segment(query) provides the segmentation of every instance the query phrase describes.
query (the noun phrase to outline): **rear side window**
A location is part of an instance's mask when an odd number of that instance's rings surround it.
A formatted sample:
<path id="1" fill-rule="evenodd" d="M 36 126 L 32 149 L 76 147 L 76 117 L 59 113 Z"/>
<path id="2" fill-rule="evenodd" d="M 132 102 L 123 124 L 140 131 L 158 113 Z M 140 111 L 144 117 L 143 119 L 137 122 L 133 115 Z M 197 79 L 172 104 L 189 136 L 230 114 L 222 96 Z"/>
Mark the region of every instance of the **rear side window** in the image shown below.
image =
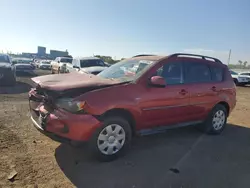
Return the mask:
<path id="1" fill-rule="evenodd" d="M 185 67 L 185 83 L 202 83 L 211 82 L 212 79 L 211 76 L 210 70 L 207 64 L 203 63 L 193 62 L 186 62 L 184 63 Z"/>
<path id="2" fill-rule="evenodd" d="M 219 82 L 221 82 L 223 79 L 223 68 L 214 66 L 211 66 L 210 69 L 211 69 L 212 77 L 212 81 Z"/>
<path id="3" fill-rule="evenodd" d="M 250 76 L 250 73 L 242 73 L 239 75 L 243 75 Z"/>

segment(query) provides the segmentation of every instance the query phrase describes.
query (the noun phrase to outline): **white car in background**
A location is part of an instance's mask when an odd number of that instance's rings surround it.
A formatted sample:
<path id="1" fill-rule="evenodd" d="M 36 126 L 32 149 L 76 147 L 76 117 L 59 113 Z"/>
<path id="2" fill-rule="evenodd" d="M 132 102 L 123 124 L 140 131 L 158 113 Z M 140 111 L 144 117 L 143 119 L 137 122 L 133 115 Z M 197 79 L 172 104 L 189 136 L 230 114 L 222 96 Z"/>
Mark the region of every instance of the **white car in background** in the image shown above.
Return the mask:
<path id="1" fill-rule="evenodd" d="M 243 74 L 243 71 L 242 73 L 238 73 L 231 70 L 230 71 L 231 75 L 236 85 L 239 85 L 243 86 L 247 84 L 250 84 L 250 76 L 248 75 Z"/>
<path id="2" fill-rule="evenodd" d="M 78 57 L 73 59 L 72 64 L 67 64 L 66 69 L 67 72 L 69 73 L 77 71 L 84 73 L 92 74 L 96 75 L 107 68 L 108 68 L 108 65 L 104 63 L 104 61 L 96 57 Z"/>
<path id="3" fill-rule="evenodd" d="M 46 70 L 50 70 L 51 68 L 51 61 L 47 60 L 44 60 L 40 61 L 40 62 L 38 66 L 39 69 Z"/>
<path id="4" fill-rule="evenodd" d="M 51 73 L 53 74 L 58 73 L 56 74 L 65 73 L 67 72 L 66 69 L 66 68 L 68 64 L 72 64 L 72 58 L 70 57 L 58 57 L 53 61 L 51 63 Z"/>

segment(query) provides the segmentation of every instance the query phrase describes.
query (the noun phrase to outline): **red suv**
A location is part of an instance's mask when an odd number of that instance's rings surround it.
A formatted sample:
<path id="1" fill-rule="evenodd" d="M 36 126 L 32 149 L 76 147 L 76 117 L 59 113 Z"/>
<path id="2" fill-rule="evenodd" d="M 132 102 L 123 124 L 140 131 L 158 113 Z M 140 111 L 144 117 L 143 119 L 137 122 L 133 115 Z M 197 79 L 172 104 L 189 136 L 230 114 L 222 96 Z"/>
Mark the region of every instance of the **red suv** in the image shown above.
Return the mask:
<path id="1" fill-rule="evenodd" d="M 207 133 L 214 134 L 220 134 L 226 125 L 227 117 L 236 105 L 236 92 L 235 85 L 227 66 L 217 59 L 205 56 L 178 53 L 168 56 L 140 55 L 124 60 L 111 66 L 97 75 L 74 73 L 59 75 L 49 75 L 32 78 L 32 80 L 37 83 L 37 87 L 32 89 L 29 94 L 30 109 L 32 114 L 31 118 L 36 128 L 53 139 L 62 142 L 88 141 L 91 151 L 102 160 L 111 160 L 124 153 L 129 147 L 133 135 L 145 135 L 160 132 L 170 128 L 174 128 L 191 125 L 195 125 L 201 130 Z"/>

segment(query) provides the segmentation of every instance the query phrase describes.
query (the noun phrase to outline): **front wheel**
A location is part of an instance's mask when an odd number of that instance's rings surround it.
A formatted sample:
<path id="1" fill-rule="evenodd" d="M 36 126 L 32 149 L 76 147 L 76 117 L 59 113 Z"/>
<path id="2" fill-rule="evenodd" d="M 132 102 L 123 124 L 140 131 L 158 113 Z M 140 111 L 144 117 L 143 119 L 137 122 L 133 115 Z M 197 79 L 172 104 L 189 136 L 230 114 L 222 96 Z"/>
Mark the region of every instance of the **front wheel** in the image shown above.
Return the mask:
<path id="1" fill-rule="evenodd" d="M 226 109 L 223 105 L 219 104 L 212 109 L 212 110 L 208 116 L 206 120 L 203 124 L 197 126 L 198 129 L 206 133 L 211 134 L 220 134 L 224 129 L 226 125 L 227 121 L 227 111 Z"/>
<path id="2" fill-rule="evenodd" d="M 130 126 L 128 122 L 124 119 L 120 117 L 109 117 L 104 120 L 104 122 L 103 126 L 97 129 L 90 142 L 90 145 L 91 153 L 101 161 L 111 161 L 115 159 L 120 156 L 124 155 L 129 147 L 131 142 L 131 139 L 132 135 Z"/>

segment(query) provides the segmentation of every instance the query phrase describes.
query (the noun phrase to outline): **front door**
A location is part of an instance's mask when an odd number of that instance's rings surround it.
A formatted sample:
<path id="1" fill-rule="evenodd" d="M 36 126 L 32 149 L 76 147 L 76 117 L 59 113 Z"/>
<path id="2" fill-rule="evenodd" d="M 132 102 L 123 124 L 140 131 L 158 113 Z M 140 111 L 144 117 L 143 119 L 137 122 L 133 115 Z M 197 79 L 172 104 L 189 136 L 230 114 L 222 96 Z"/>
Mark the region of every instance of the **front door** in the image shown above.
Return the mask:
<path id="1" fill-rule="evenodd" d="M 142 111 L 143 124 L 143 128 L 152 128 L 156 126 L 160 126 L 171 125 L 188 121 L 189 103 L 189 90 L 184 83 L 183 76 L 183 67 L 182 63 L 178 62 L 170 62 L 165 64 L 157 71 L 156 75 L 162 76 L 166 81 L 166 87 L 162 88 L 152 87 L 147 87 L 143 98 L 140 102 L 140 107 Z"/>

